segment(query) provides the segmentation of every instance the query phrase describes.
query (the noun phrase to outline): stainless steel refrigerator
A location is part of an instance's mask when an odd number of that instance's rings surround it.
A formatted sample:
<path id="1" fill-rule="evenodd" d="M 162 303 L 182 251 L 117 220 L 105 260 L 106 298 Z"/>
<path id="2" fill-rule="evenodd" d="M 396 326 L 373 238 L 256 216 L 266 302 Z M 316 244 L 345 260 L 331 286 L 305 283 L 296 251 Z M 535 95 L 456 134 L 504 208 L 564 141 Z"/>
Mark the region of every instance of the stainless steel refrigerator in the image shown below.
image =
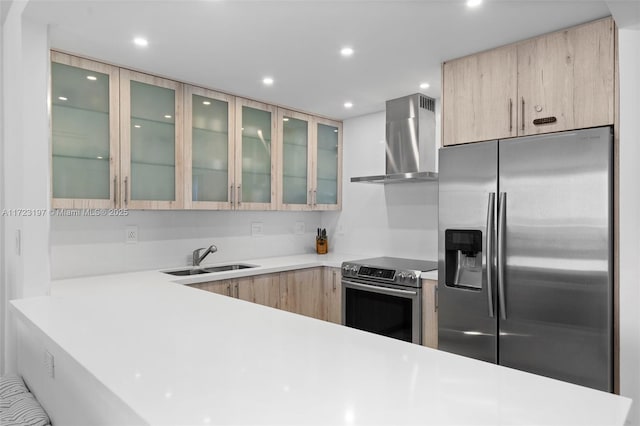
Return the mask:
<path id="1" fill-rule="evenodd" d="M 612 299 L 612 240 L 613 236 L 612 215 L 612 128 L 603 127 L 590 129 L 477 143 L 441 148 L 439 160 L 439 269 L 438 304 L 439 349 L 606 391 L 612 391 Z"/>

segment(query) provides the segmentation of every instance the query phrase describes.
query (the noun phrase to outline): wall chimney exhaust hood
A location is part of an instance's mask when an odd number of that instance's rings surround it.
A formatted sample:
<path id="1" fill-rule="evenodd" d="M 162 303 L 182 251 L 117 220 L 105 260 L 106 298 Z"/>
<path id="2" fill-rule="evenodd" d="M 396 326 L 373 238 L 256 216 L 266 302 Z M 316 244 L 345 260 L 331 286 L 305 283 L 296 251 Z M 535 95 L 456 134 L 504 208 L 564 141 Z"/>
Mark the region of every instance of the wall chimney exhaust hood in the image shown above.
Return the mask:
<path id="1" fill-rule="evenodd" d="M 382 175 L 355 177 L 351 177 L 351 182 L 378 183 L 396 183 L 430 181 L 437 180 L 438 175 L 435 171 L 436 161 L 435 120 L 435 100 L 419 93 L 387 101 L 386 106 L 386 174 Z"/>

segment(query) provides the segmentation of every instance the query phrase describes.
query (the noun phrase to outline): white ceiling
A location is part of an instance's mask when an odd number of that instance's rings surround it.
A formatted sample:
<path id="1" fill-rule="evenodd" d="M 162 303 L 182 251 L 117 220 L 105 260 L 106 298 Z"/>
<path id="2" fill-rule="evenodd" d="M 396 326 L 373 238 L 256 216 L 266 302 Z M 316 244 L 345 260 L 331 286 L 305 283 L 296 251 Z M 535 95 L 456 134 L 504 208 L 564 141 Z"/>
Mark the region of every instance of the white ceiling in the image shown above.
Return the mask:
<path id="1" fill-rule="evenodd" d="M 300 0 L 106 1 L 77 1 L 31 0 L 25 12 L 29 18 L 50 23 L 51 47 L 226 92 L 339 119 L 347 118 L 383 110 L 385 100 L 418 92 L 437 98 L 440 94 L 440 65 L 443 61 L 610 15 L 605 1 L 486 0 L 478 9 L 467 9 L 464 0 L 338 0 Z M 139 35 L 147 37 L 150 45 L 144 49 L 133 46 L 132 39 Z M 338 51 L 348 44 L 356 51 L 350 59 L 342 58 Z M 267 75 L 274 77 L 274 85 L 266 88 L 260 80 Z M 422 91 L 418 84 L 425 81 L 432 86 Z M 342 106 L 346 100 L 354 103 L 349 111 Z"/>

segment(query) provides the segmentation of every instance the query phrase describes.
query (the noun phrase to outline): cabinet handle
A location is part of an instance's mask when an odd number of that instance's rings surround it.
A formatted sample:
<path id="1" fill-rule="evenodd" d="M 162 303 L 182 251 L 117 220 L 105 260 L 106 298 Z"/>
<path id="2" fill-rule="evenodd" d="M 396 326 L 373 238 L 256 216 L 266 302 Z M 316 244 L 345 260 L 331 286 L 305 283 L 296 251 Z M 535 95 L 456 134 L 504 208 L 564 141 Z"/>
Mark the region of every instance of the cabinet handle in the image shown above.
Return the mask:
<path id="1" fill-rule="evenodd" d="M 128 177 L 125 177 L 124 182 L 124 197 L 125 207 L 129 206 L 128 205 Z"/>
<path id="2" fill-rule="evenodd" d="M 114 207 L 117 207 L 117 176 L 118 175 L 114 176 L 113 188 L 114 200 Z"/>
<path id="3" fill-rule="evenodd" d="M 235 296 L 233 297 L 238 298 L 239 298 L 239 285 L 237 282 L 234 286 Z"/>
<path id="4" fill-rule="evenodd" d="M 524 131 L 525 129 L 525 102 L 524 97 L 522 97 L 521 104 L 521 115 L 522 123 L 521 130 Z"/>
<path id="5" fill-rule="evenodd" d="M 336 278 L 337 276 L 335 271 L 333 271 L 333 290 L 336 291 Z"/>
<path id="6" fill-rule="evenodd" d="M 313 202 L 312 199 L 313 201 L 312 195 L 312 191 L 311 189 L 307 192 L 309 192 L 308 203 L 309 206 L 312 206 Z"/>
<path id="7" fill-rule="evenodd" d="M 232 184 L 229 189 L 229 201 L 231 206 L 233 207 L 234 201 L 234 190 L 233 192 L 234 185 Z"/>
<path id="8" fill-rule="evenodd" d="M 237 203 L 239 206 L 242 202 L 242 198 L 241 185 L 238 185 L 237 188 L 238 195 L 237 196 L 238 201 Z"/>
<path id="9" fill-rule="evenodd" d="M 513 104 L 511 97 L 509 100 L 509 132 L 512 133 L 513 127 L 513 118 L 512 120 Z"/>
<path id="10" fill-rule="evenodd" d="M 434 291 L 434 312 L 437 312 L 438 308 L 438 287 L 437 285 L 433 287 Z"/>
<path id="11" fill-rule="evenodd" d="M 227 296 L 231 297 L 231 284 L 227 284 Z"/>
<path id="12" fill-rule="evenodd" d="M 313 205 L 316 206 L 317 206 L 317 190 L 314 189 L 313 192 L 314 196 L 313 197 Z"/>

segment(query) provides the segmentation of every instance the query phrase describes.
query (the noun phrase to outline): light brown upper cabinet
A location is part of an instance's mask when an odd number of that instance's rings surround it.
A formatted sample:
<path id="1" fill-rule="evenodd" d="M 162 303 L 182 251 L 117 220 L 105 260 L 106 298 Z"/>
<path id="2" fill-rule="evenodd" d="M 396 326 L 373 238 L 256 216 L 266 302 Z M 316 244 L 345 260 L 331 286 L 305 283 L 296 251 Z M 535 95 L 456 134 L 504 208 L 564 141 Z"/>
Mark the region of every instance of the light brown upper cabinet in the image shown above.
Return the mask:
<path id="1" fill-rule="evenodd" d="M 261 103 L 241 98 L 236 98 L 235 130 L 235 145 L 236 167 L 233 196 L 235 208 L 239 210 L 271 210 L 276 208 L 276 193 L 277 183 L 276 176 L 277 154 L 277 146 L 275 139 L 277 131 L 276 124 L 276 106 Z"/>
<path id="2" fill-rule="evenodd" d="M 489 51 L 443 63 L 443 146 L 462 143 L 552 132 L 612 124 L 614 120 L 614 23 L 611 17 L 599 20 Z"/>
<path id="3" fill-rule="evenodd" d="M 303 211 L 318 210 L 336 210 L 341 208 L 341 179 L 342 127 L 341 123 L 289 110 L 278 108 L 278 139 L 280 148 L 278 166 L 278 209 Z"/>
<path id="4" fill-rule="evenodd" d="M 77 209 L 90 208 L 117 208 L 117 194 L 120 162 L 119 153 L 119 71 L 116 67 L 56 52 L 51 52 L 51 76 L 52 180 L 52 207 Z"/>
<path id="5" fill-rule="evenodd" d="M 226 210 L 234 208 L 235 151 L 234 128 L 235 101 L 233 96 L 228 95 L 192 86 L 185 86 L 185 104 L 184 180 L 185 208 L 199 209 Z"/>
<path id="6" fill-rule="evenodd" d="M 280 210 L 292 210 L 305 211 L 312 210 L 313 192 L 312 172 L 313 166 L 312 132 L 313 128 L 312 116 L 279 108 L 278 113 L 278 138 L 281 142 L 278 163 L 279 186 L 278 197 Z"/>
<path id="7" fill-rule="evenodd" d="M 520 120 L 519 135 L 527 135 L 614 124 L 614 24 L 611 17 L 523 42 L 518 45 L 518 74 L 519 116 Z"/>
<path id="8" fill-rule="evenodd" d="M 52 207 L 57 208 L 110 208 L 159 210 L 178 209 L 236 210 L 336 210 L 341 208 L 342 150 L 342 123 L 269 105 L 166 79 L 52 51 L 51 55 L 52 129 Z"/>
<path id="9" fill-rule="evenodd" d="M 313 170 L 313 198 L 312 202 L 313 210 L 341 210 L 342 170 L 342 122 L 316 117 L 314 121 L 314 129 L 312 134 Z"/>
<path id="10" fill-rule="evenodd" d="M 517 49 L 515 45 L 511 45 L 446 62 L 443 67 L 443 137 L 446 145 L 511 137 L 516 135 L 517 90 L 515 77 L 517 73 Z"/>
<path id="11" fill-rule="evenodd" d="M 122 187 L 120 207 L 132 209 L 183 209 L 183 196 L 184 192 L 183 179 L 183 85 L 177 82 L 127 70 L 121 68 L 120 75 L 120 136 Z"/>

